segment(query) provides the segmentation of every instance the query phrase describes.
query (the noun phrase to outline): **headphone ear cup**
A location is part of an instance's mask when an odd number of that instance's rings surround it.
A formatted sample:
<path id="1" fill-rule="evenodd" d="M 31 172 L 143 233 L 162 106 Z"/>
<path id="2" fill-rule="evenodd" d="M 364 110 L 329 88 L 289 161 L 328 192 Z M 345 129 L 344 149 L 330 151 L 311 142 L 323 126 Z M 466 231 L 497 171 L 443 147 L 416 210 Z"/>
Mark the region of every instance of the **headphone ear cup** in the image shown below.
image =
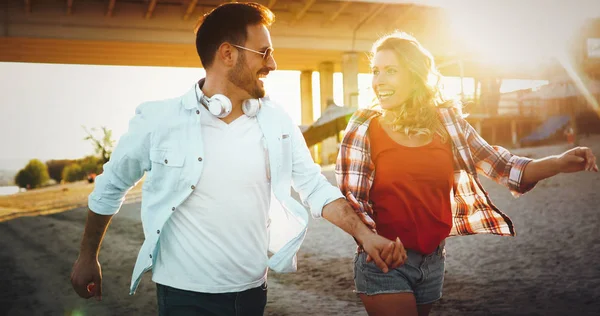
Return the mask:
<path id="1" fill-rule="evenodd" d="M 210 113 L 219 118 L 223 118 L 227 116 L 231 113 L 232 109 L 232 105 L 230 100 L 225 96 L 221 94 L 216 94 L 208 99 L 208 109 Z"/>
<path id="2" fill-rule="evenodd" d="M 243 102 L 242 107 L 244 114 L 250 117 L 253 117 L 257 115 L 260 109 L 261 105 L 260 100 L 258 99 L 248 99 Z"/>

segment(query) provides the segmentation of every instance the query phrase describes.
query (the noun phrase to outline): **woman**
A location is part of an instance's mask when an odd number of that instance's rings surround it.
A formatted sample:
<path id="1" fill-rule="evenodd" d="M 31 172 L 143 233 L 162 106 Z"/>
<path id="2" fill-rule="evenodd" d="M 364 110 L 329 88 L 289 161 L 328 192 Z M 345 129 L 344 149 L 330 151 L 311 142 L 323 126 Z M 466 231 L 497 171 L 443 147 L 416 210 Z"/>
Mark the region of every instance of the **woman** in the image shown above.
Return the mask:
<path id="1" fill-rule="evenodd" d="M 440 88 L 440 75 L 436 70 L 433 57 L 415 38 L 403 33 L 395 33 L 383 37 L 374 44 L 372 52 L 372 87 L 377 97 L 378 109 L 361 109 L 354 114 L 347 127 L 336 165 L 336 177 L 341 190 L 367 225 L 377 233 L 391 240 L 400 239 L 406 251 L 407 259 L 403 265 L 386 273 L 379 270 L 359 246 L 354 263 L 356 289 L 369 315 L 428 315 L 433 303 L 441 298 L 445 260 L 444 241 L 447 236 L 487 233 L 510 237 L 515 234 L 511 220 L 491 203 L 476 173 L 482 174 L 507 187 L 515 197 L 532 189 L 538 181 L 562 172 L 597 171 L 596 159 L 589 148 L 578 147 L 559 155 L 536 160 L 517 156 L 500 147 L 492 147 L 464 120 L 458 103 L 442 99 Z"/>

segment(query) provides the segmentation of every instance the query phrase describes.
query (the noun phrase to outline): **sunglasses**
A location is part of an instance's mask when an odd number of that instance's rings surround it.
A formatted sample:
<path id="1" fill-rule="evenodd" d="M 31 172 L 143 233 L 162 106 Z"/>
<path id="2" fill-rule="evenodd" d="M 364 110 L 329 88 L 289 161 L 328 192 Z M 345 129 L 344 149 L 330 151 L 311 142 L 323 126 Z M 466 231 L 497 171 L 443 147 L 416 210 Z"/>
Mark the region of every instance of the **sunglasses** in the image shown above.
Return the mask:
<path id="1" fill-rule="evenodd" d="M 237 48 L 249 51 L 257 54 L 262 55 L 263 62 L 265 62 L 266 63 L 270 57 L 273 57 L 274 48 L 269 47 L 263 52 L 258 51 L 241 46 L 232 44 L 231 45 Z"/>

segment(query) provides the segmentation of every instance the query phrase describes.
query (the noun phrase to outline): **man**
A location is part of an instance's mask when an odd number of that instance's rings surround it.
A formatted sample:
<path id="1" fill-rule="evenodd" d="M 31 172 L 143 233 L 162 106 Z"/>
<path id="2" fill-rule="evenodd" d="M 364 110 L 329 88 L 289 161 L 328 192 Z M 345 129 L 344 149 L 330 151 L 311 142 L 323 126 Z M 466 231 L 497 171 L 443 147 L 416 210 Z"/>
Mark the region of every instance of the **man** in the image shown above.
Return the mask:
<path id="1" fill-rule="evenodd" d="M 163 315 L 262 315 L 266 304 L 266 279 L 268 267 L 278 272 L 290 272 L 296 269 L 296 254 L 305 236 L 308 217 L 305 209 L 290 196 L 290 186 L 295 189 L 314 217 L 322 216 L 352 235 L 365 249 L 382 270 L 386 271 L 403 263 L 406 252 L 399 241 L 393 242 L 375 234 L 365 226 L 337 189 L 329 183 L 312 160 L 301 133 L 284 111 L 266 98 L 262 79 L 276 68 L 268 27 L 273 23 L 273 14 L 267 7 L 251 3 L 229 3 L 218 7 L 203 17 L 196 34 L 197 51 L 207 75 L 183 96 L 175 99 L 145 103 L 139 106 L 127 132 L 120 140 L 89 198 L 89 210 L 79 256 L 74 265 L 71 280 L 77 294 L 85 298 L 102 296 L 102 278 L 98 256 L 100 245 L 111 218 L 119 209 L 126 193 L 144 174 L 142 216 L 145 238 L 133 271 L 130 294 L 134 294 L 144 272 L 151 270 L 157 286 L 159 313 Z"/>

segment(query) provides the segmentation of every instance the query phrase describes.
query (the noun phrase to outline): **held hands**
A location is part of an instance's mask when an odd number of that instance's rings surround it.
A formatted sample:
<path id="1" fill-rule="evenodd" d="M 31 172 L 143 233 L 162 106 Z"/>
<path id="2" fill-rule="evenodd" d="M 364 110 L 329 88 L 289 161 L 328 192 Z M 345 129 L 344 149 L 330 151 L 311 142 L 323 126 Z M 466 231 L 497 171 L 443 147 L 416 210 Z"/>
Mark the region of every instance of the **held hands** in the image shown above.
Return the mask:
<path id="1" fill-rule="evenodd" d="M 82 259 L 80 256 L 75 263 L 71 275 L 71 281 L 73 288 L 78 295 L 83 298 L 88 299 L 95 296 L 99 302 L 102 298 L 102 278 L 101 267 L 97 259 Z"/>
<path id="2" fill-rule="evenodd" d="M 572 149 L 565 152 L 558 157 L 558 161 L 559 171 L 563 173 L 570 173 L 582 171 L 593 171 L 598 172 L 598 167 L 596 164 L 596 158 L 592 152 L 590 148 L 584 147 L 577 147 Z"/>
<path id="3" fill-rule="evenodd" d="M 407 256 L 406 252 L 400 240 L 397 238 L 395 242 L 376 234 L 371 234 L 363 241 L 362 246 L 367 254 L 367 262 L 374 261 L 377 266 L 386 274 L 390 269 L 394 269 L 405 263 Z"/>

